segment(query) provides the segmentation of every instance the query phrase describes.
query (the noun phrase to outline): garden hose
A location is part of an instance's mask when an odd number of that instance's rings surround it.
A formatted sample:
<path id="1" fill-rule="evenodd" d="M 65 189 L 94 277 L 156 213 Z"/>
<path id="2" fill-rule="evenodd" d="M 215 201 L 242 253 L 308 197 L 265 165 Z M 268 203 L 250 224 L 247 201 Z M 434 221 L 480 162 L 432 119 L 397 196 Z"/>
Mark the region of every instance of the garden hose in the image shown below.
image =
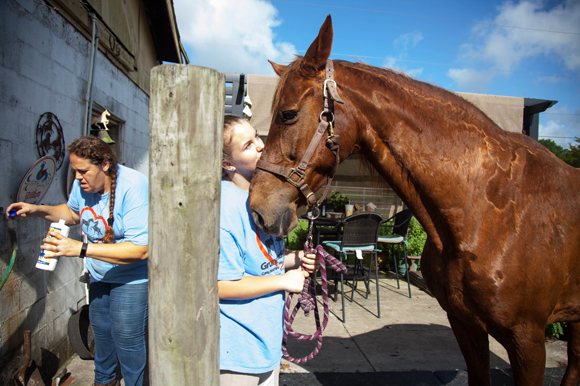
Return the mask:
<path id="1" fill-rule="evenodd" d="M 9 266 L 0 283 L 0 290 L 1 290 L 12 268 L 13 264 L 15 260 L 17 249 L 14 249 L 12 255 Z"/>
<path id="2" fill-rule="evenodd" d="M 0 290 L 1 290 L 6 280 L 10 273 L 14 263 L 16 256 L 18 248 L 16 233 L 15 229 L 13 227 L 9 227 L 9 233 L 13 248 L 12 256 L 8 267 L 0 283 Z"/>

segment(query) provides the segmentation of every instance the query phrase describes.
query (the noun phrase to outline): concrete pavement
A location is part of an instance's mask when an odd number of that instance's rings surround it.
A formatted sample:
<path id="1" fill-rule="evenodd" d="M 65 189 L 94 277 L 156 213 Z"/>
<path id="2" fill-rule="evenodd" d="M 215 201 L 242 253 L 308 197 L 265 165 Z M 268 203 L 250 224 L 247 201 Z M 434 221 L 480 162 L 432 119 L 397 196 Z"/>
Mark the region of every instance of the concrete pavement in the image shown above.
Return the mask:
<path id="1" fill-rule="evenodd" d="M 407 283 L 403 280 L 399 290 L 393 274 L 380 273 L 380 290 L 381 318 L 377 318 L 377 306 L 374 280 L 371 284 L 371 295 L 365 300 L 361 292 L 355 293 L 353 302 L 345 301 L 346 319 L 344 324 L 342 318 L 340 295 L 337 302 L 330 301 L 330 313 L 321 351 L 312 361 L 299 365 L 282 360 L 280 384 L 288 386 L 367 385 L 445 385 L 455 386 L 467 385 L 466 366 L 444 311 L 434 298 L 412 285 L 412 298 L 408 297 Z M 544 385 L 559 385 L 567 362 L 566 341 L 546 341 L 547 367 Z M 491 362 L 493 385 L 514 385 L 506 350 L 490 336 Z M 83 361 L 76 356 L 66 367 L 75 378 L 71 386 L 92 386 L 94 367 L 92 361 Z M 308 355 L 315 346 L 314 342 L 299 342 L 290 338 L 288 345 L 289 354 L 297 358 Z M 298 332 L 310 334 L 315 330 L 313 314 L 307 319 L 300 311 L 292 327 Z M 350 298 L 350 287 L 346 287 L 347 297 Z"/>

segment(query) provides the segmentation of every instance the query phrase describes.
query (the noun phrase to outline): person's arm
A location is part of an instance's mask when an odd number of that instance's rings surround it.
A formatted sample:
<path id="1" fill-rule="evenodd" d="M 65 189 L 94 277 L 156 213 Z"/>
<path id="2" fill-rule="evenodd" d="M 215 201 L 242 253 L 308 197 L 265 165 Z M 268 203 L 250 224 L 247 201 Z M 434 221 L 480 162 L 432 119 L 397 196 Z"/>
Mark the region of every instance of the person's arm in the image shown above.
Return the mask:
<path id="1" fill-rule="evenodd" d="M 230 299 L 234 300 L 251 299 L 255 298 L 279 291 L 285 291 L 297 293 L 302 291 L 304 284 L 305 278 L 309 276 L 308 272 L 299 269 L 289 271 L 282 275 L 264 276 L 244 276 L 239 280 L 226 280 L 218 281 L 218 290 L 220 299 Z"/>
<path id="2" fill-rule="evenodd" d="M 127 241 L 120 243 L 106 244 L 98 243 L 100 244 L 89 243 L 86 252 L 86 256 L 114 264 L 131 264 L 148 258 L 148 245 L 140 246 Z M 83 243 L 63 236 L 59 233 L 55 232 L 48 233 L 54 237 L 42 239 L 45 244 L 40 248 L 51 252 L 56 256 L 70 256 L 74 257 L 79 256 Z"/>
<path id="3" fill-rule="evenodd" d="M 79 214 L 72 210 L 65 204 L 61 204 L 56 206 L 44 205 L 37 205 L 22 202 L 14 203 L 9 206 L 6 211 L 7 215 L 11 209 L 17 209 L 17 216 L 24 217 L 39 217 L 51 222 L 57 222 L 62 219 L 64 219 L 67 226 L 79 224 L 80 218 Z"/>

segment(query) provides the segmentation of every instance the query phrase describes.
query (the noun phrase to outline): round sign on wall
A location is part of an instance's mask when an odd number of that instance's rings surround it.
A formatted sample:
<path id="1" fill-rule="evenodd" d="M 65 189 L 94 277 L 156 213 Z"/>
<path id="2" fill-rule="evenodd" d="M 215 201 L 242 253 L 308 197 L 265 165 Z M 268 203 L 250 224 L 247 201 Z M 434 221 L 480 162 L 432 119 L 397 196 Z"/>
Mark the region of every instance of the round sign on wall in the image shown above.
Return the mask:
<path id="1" fill-rule="evenodd" d="M 54 157 L 50 155 L 47 155 L 37 160 L 27 172 L 22 180 L 18 191 L 17 200 L 19 202 L 24 202 L 38 205 L 48 190 L 54 178 L 56 169 L 56 161 Z"/>

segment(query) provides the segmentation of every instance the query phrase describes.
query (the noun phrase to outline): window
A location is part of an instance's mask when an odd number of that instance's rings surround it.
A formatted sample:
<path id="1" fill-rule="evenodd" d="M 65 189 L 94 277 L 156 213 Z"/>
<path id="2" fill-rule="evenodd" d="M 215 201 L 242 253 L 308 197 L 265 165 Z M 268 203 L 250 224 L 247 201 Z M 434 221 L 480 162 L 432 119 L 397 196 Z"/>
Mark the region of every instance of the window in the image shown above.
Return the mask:
<path id="1" fill-rule="evenodd" d="M 117 156 L 120 164 L 125 165 L 125 135 L 124 131 L 125 121 L 118 117 L 114 113 L 107 109 L 110 115 L 105 118 L 109 121 L 106 126 L 109 130 L 91 130 L 91 134 L 98 136 L 110 144 Z M 101 117 L 106 108 L 95 102 L 93 102 L 93 107 L 91 123 L 91 128 L 95 127 L 94 124 L 101 121 Z"/>

